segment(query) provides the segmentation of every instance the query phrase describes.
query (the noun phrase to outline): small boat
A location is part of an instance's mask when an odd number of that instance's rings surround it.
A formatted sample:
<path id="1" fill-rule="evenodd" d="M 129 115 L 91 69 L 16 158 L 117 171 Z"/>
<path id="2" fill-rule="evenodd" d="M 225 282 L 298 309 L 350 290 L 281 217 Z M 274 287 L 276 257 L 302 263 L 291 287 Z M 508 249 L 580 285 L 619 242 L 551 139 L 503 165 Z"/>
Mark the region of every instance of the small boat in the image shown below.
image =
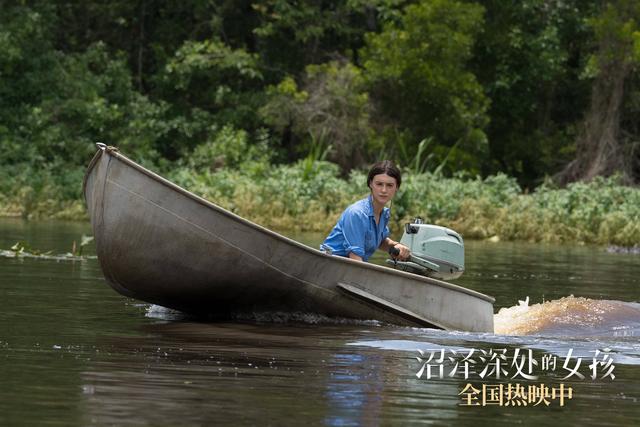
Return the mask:
<path id="1" fill-rule="evenodd" d="M 372 319 L 393 324 L 465 331 L 493 332 L 493 298 L 457 285 L 405 271 L 331 255 L 302 244 L 245 219 L 189 192 L 132 161 L 113 147 L 98 143 L 99 149 L 91 161 L 84 178 L 83 189 L 94 234 L 98 258 L 107 283 L 124 296 L 193 314 L 224 318 L 239 313 L 267 313 L 272 312 L 313 313 L 333 318 Z"/>

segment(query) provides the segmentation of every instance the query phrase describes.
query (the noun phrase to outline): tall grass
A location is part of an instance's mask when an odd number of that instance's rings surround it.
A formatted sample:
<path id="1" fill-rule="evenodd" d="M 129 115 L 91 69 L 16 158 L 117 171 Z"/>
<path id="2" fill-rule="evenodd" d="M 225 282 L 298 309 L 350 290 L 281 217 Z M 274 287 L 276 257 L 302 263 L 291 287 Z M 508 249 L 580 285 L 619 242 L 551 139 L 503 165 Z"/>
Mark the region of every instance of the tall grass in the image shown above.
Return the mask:
<path id="1" fill-rule="evenodd" d="M 9 217 L 21 217 L 27 219 L 50 218 L 75 220 L 82 219 L 88 219 L 81 193 L 82 179 L 84 171 L 83 167 L 68 168 L 45 164 L 38 168 L 28 164 L 18 164 L 0 167 L 0 216 Z"/>
<path id="2" fill-rule="evenodd" d="M 630 245 L 640 244 L 640 189 L 620 185 L 617 178 L 599 178 L 590 183 L 576 183 L 562 189 L 546 184 L 529 194 L 524 194 L 514 179 L 502 174 L 484 178 L 444 177 L 440 174 L 407 172 L 403 178 L 403 183 L 392 203 L 392 230 L 400 233 L 401 226 L 415 216 L 421 216 L 425 221 L 454 228 L 466 238 L 481 239 L 493 237 L 505 240 L 523 240 L 537 242 L 567 242 Z M 365 172 L 353 171 L 347 179 L 340 179 L 336 165 L 319 160 L 310 175 L 308 165 L 303 162 L 292 165 L 273 166 L 261 177 L 249 176 L 240 170 L 198 173 L 194 171 L 181 170 L 173 176 L 176 181 L 235 213 L 271 228 L 304 231 L 329 231 L 345 207 L 367 195 Z"/>
<path id="3" fill-rule="evenodd" d="M 630 246 L 640 244 L 640 189 L 621 185 L 617 178 L 599 178 L 589 183 L 574 183 L 565 188 L 557 188 L 549 184 L 542 185 L 530 194 L 524 193 L 513 178 L 500 174 L 483 179 L 462 176 L 449 177 L 427 172 L 417 172 L 409 169 L 404 172 L 402 185 L 392 203 L 392 231 L 399 234 L 404 223 L 418 215 L 428 222 L 451 227 L 467 238 L 478 239 L 524 240 L 538 242 L 565 242 L 607 244 Z M 237 214 L 267 227 L 279 230 L 328 232 L 346 206 L 368 195 L 365 171 L 354 171 L 346 178 L 341 178 L 338 166 L 325 160 L 320 155 L 313 159 L 306 158 L 292 165 L 274 165 L 250 159 L 235 168 L 213 168 L 184 163 L 162 173 L 183 187 Z M 35 176 L 34 171 L 24 174 L 14 174 L 0 185 L 0 216 L 15 215 L 31 218 L 87 219 L 79 189 L 82 175 L 79 170 L 68 171 L 64 177 L 56 176 L 49 170 L 42 172 L 36 180 L 28 180 L 25 176 Z"/>

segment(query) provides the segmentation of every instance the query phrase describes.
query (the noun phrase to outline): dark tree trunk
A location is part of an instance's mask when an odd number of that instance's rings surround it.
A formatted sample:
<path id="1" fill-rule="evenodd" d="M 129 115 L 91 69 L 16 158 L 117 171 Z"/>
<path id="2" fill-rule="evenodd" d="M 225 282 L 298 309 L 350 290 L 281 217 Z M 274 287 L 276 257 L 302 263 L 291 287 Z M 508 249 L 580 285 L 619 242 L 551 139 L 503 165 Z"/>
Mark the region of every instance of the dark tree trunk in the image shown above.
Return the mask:
<path id="1" fill-rule="evenodd" d="M 556 178 L 562 184 L 577 181 L 589 181 L 598 176 L 608 176 L 618 173 L 626 184 L 634 181 L 633 160 L 621 134 L 621 120 L 625 94 L 625 85 L 631 76 L 635 65 L 633 50 L 633 40 L 621 28 L 631 22 L 640 10 L 632 1 L 620 0 L 608 5 L 601 18 L 596 33 L 598 37 L 598 50 L 596 58 L 598 63 L 598 74 L 592 87 L 591 103 L 576 141 L 576 156 Z"/>
<path id="2" fill-rule="evenodd" d="M 625 181 L 630 181 L 632 177 L 630 162 L 626 161 L 623 148 L 619 140 L 620 116 L 624 95 L 624 85 L 630 71 L 629 64 L 614 63 L 602 70 L 594 83 L 591 104 L 576 143 L 576 158 L 570 163 L 558 177 L 560 182 L 564 184 L 581 180 L 588 181 L 598 176 L 609 176 L 615 173 L 620 173 Z"/>

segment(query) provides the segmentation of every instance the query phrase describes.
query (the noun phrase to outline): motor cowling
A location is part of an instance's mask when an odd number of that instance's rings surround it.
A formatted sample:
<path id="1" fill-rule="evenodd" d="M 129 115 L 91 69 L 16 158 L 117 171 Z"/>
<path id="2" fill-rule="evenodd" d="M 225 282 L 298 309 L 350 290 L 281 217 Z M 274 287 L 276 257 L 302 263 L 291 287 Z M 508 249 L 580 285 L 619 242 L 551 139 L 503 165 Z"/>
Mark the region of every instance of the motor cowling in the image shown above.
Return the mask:
<path id="1" fill-rule="evenodd" d="M 386 262 L 398 269 L 443 280 L 451 280 L 460 277 L 464 271 L 464 243 L 461 235 L 454 231 L 445 227 L 423 223 L 420 218 L 416 218 L 406 225 L 402 238 L 400 242 L 411 250 L 411 258 L 406 261 L 397 261 L 390 259 Z"/>

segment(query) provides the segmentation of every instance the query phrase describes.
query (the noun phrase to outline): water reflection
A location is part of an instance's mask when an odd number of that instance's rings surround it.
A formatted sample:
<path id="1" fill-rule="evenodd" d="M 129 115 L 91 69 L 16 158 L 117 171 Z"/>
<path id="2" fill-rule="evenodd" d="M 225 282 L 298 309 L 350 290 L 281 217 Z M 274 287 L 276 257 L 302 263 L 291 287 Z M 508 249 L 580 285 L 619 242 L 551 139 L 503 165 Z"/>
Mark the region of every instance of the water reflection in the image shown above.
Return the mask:
<path id="1" fill-rule="evenodd" d="M 382 401 L 383 385 L 383 380 L 379 371 L 375 370 L 375 362 L 370 361 L 362 354 L 339 353 L 332 357 L 331 363 L 338 368 L 332 372 L 331 379 L 328 383 L 325 395 L 332 410 L 330 414 L 325 418 L 325 424 L 333 426 L 339 426 L 361 424 L 369 417 L 375 419 L 380 417 Z M 368 374 L 361 371 L 362 367 L 368 365 L 373 367 L 373 371 Z"/>
<path id="2" fill-rule="evenodd" d="M 353 322 L 315 317 L 306 313 L 266 314 L 226 323 L 200 323 L 171 311 L 124 298 L 107 287 L 95 259 L 78 262 L 0 258 L 0 424 L 5 425 L 257 425 L 403 425 L 407 424 L 508 425 L 524 420 L 531 424 L 556 422 L 559 413 L 566 424 L 631 425 L 637 423 L 640 388 L 640 331 L 639 304 L 640 264 L 636 255 L 607 254 L 599 248 L 532 245 L 528 244 L 467 242 L 467 272 L 457 283 L 496 297 L 496 334 L 456 332 L 398 327 L 377 322 Z M 461 408 L 459 392 L 468 381 L 459 376 L 426 379 L 415 376 L 420 368 L 417 350 L 486 351 L 505 349 L 512 359 L 515 349 L 530 350 L 536 358 L 554 355 L 562 359 L 571 349 L 573 357 L 583 357 L 587 366 L 595 351 L 609 348 L 615 364 L 615 380 L 570 379 L 565 382 L 574 388 L 575 398 L 564 408 Z M 0 222 L 0 248 L 7 248 L 20 239 L 39 249 L 65 253 L 73 240 L 88 232 L 88 224 Z M 544 382 L 557 385 L 566 373 L 560 369 L 541 376 Z"/>
<path id="3" fill-rule="evenodd" d="M 365 337 L 384 332 L 387 328 L 380 326 L 368 331 L 360 326 L 325 326 L 321 329 L 300 325 L 211 324 L 189 322 L 149 324 L 145 329 L 145 338 L 108 338 L 99 344 L 106 352 L 81 373 L 84 412 L 90 422 L 100 424 L 117 424 L 127 419 L 127 423 L 174 424 L 214 424 L 223 420 L 260 420 L 265 423 L 286 424 L 295 417 L 302 417 L 312 424 L 343 425 L 375 425 L 408 407 L 430 409 L 428 419 L 445 420 L 457 415 L 447 407 L 456 402 L 457 382 L 421 383 L 413 378 L 418 365 L 412 357 L 381 353 L 375 349 L 347 346 L 347 342 L 355 336 Z M 185 414 L 179 407 L 188 404 L 193 410 Z"/>

